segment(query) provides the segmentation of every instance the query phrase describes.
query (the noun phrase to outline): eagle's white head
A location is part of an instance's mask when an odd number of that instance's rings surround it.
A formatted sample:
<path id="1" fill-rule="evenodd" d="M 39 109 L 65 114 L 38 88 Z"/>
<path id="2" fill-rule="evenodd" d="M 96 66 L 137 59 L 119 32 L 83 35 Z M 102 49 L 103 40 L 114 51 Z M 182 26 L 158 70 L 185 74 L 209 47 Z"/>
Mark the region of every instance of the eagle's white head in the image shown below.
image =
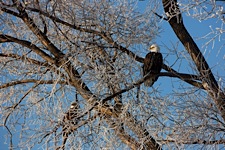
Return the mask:
<path id="1" fill-rule="evenodd" d="M 160 51 L 160 49 L 158 45 L 154 44 L 150 46 L 149 49 L 152 53 L 153 52 L 159 53 Z"/>
<path id="2" fill-rule="evenodd" d="M 73 102 L 70 107 L 70 109 L 72 109 L 76 107 L 77 105 L 77 103 L 75 102 Z"/>

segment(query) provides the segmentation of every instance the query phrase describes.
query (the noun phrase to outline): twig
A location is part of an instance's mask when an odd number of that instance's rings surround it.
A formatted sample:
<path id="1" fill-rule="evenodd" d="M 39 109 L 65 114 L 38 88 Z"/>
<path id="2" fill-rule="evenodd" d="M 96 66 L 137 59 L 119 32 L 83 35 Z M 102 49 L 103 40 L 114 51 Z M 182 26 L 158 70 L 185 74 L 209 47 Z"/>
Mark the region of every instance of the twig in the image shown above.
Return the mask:
<path id="1" fill-rule="evenodd" d="M 153 11 L 152 12 L 161 19 L 168 21 L 168 19 L 164 17 Z"/>

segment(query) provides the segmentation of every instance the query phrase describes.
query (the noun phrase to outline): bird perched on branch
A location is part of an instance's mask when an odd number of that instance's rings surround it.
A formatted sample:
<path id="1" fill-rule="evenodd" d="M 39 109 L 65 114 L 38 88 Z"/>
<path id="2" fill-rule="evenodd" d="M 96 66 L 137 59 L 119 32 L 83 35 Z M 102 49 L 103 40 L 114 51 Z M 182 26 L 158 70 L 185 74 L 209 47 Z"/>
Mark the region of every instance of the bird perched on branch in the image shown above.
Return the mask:
<path id="1" fill-rule="evenodd" d="M 77 117 L 77 112 L 79 108 L 79 106 L 77 102 L 73 102 L 70 107 L 70 108 L 65 115 L 63 119 L 64 122 L 71 121 L 69 122 L 73 122 L 74 125 L 74 123 L 77 124 L 73 121 L 76 121 L 73 119 Z"/>
<path id="2" fill-rule="evenodd" d="M 149 75 L 148 76 L 148 77 L 144 83 L 145 86 L 149 86 L 151 87 L 154 83 L 155 82 L 156 82 L 158 78 L 158 74 L 159 74 L 162 68 L 163 61 L 162 54 L 160 52 L 160 47 L 159 49 L 158 45 L 154 44 L 152 45 L 151 45 L 149 49 L 152 52 L 149 52 L 146 56 L 144 60 L 143 71 L 143 76 Z"/>
<path id="3" fill-rule="evenodd" d="M 63 148 L 65 145 L 69 135 L 75 130 L 76 130 L 75 124 L 76 125 L 78 121 L 77 119 L 78 115 L 79 104 L 77 102 L 73 102 L 70 107 L 70 108 L 65 115 L 63 119 L 63 124 L 62 128 L 63 136 Z"/>

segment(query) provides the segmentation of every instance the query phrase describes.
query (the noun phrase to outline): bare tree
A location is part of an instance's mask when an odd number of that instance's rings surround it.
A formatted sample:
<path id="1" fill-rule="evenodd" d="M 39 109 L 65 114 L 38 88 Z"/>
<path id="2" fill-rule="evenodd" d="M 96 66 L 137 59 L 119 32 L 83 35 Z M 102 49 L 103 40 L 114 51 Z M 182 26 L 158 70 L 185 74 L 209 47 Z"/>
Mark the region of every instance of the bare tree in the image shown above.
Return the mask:
<path id="1" fill-rule="evenodd" d="M 158 12 L 159 1 L 151 1 L 151 5 L 143 12 L 138 10 L 138 1 L 126 1 L 96 0 L 92 1 L 80 0 L 32 0 L 28 1 L 22 0 L 0 0 L 0 25 L 1 29 L 0 36 L 1 49 L 0 56 L 1 78 L 0 93 L 1 119 L 1 125 L 7 129 L 10 149 L 27 147 L 32 148 L 41 147 L 47 149 L 133 149 L 154 149 L 191 147 L 196 145 L 200 147 L 217 146 L 223 147 L 224 141 L 225 98 L 223 88 L 219 83 L 200 50 L 183 25 L 182 12 L 190 12 L 192 8 L 206 4 L 215 7 L 210 11 L 223 17 L 221 9 L 217 9 L 215 2 L 188 2 L 179 3 L 175 0 L 163 0 L 161 4 L 165 12 Z M 156 84 L 152 89 L 141 84 L 149 77 L 143 77 L 141 72 L 145 51 L 161 31 L 159 24 L 162 20 L 169 23 L 190 56 L 188 60 L 193 73 L 184 73 L 177 70 L 164 58 L 163 71 L 157 76 L 161 77 L 178 78 L 178 84 L 172 84 L 176 90 L 167 94 L 160 91 L 164 86 Z M 210 18 L 199 14 L 197 18 Z M 178 54 L 176 64 L 181 63 Z M 175 47 L 171 51 L 179 53 Z"/>

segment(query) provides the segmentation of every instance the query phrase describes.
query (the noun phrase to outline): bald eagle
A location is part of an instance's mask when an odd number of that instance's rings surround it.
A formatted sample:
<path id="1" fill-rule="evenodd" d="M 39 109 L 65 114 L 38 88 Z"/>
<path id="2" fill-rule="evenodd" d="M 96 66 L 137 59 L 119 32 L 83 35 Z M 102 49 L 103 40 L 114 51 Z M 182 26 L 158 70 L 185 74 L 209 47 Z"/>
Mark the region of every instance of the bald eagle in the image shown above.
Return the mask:
<path id="1" fill-rule="evenodd" d="M 63 122 L 70 122 L 74 124 L 76 124 L 76 120 L 73 120 L 79 115 L 77 114 L 79 107 L 77 103 L 78 102 L 73 102 L 70 107 L 70 108 L 66 114 L 65 115 L 63 119 Z"/>
<path id="2" fill-rule="evenodd" d="M 62 146 L 64 147 L 66 143 L 68 136 L 76 129 L 75 126 L 78 122 L 79 121 L 75 119 L 78 117 L 78 112 L 79 106 L 77 102 L 73 102 L 70 107 L 70 108 L 66 114 L 65 115 L 63 119 L 63 124 L 62 128 L 63 132 L 63 144 Z"/>
<path id="3" fill-rule="evenodd" d="M 143 76 L 148 75 L 146 74 L 150 74 L 147 76 L 149 76 L 144 83 L 145 86 L 150 86 L 150 87 L 155 83 L 153 82 L 157 81 L 158 77 L 157 75 L 159 74 L 162 68 L 163 60 L 161 52 L 160 54 L 160 49 L 156 44 L 152 44 L 154 45 L 151 45 L 149 49 L 152 52 L 149 52 L 146 56 L 144 60 L 143 71 Z"/>

